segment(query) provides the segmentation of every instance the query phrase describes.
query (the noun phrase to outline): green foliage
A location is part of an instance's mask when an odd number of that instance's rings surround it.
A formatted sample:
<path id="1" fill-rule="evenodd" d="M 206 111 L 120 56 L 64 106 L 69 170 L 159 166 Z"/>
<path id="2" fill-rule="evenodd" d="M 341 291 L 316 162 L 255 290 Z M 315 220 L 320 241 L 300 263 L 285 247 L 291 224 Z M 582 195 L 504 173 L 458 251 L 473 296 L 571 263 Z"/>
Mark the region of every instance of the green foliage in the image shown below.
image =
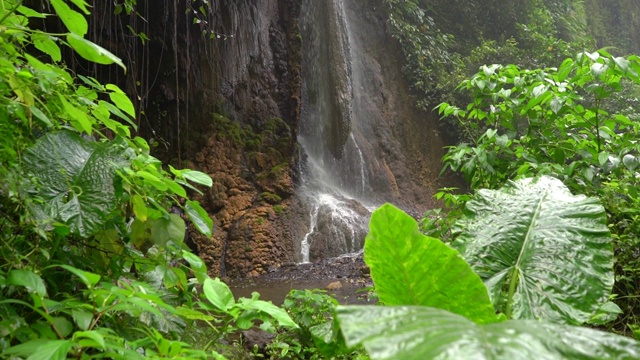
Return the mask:
<path id="1" fill-rule="evenodd" d="M 350 351 L 346 346 L 335 321 L 335 312 L 338 302 L 324 291 L 316 289 L 312 290 L 292 290 L 285 299 L 283 306 L 291 317 L 300 326 L 296 330 L 279 333 L 273 343 L 269 345 L 269 352 L 273 357 L 281 359 L 355 359 L 366 358 L 360 350 Z"/>
<path id="2" fill-rule="evenodd" d="M 540 70 L 521 70 L 515 66 L 484 66 L 478 74 L 462 83 L 460 87 L 472 92 L 474 99 L 465 110 L 444 103 L 439 106 L 440 114 L 457 118 L 471 144 L 464 143 L 450 148 L 444 159 L 445 165 L 455 171 L 461 170 L 474 188 L 500 186 L 507 179 L 540 174 L 550 174 L 566 181 L 573 189 L 599 183 L 610 174 L 631 170 L 621 161 L 627 154 L 629 168 L 633 165 L 634 139 L 639 128 L 623 113 L 611 113 L 603 108 L 604 101 L 623 89 L 625 81 L 639 83 L 640 60 L 637 56 L 617 57 L 601 51 L 593 53 L 582 53 L 575 59 L 566 59 L 559 68 Z"/>
<path id="3" fill-rule="evenodd" d="M 224 357 L 215 350 L 224 351 L 217 341 L 256 325 L 268 330 L 298 328 L 285 311 L 255 296 L 235 301 L 225 283 L 209 278 L 203 261 L 184 248 L 185 221 L 174 208 L 181 207 L 186 217 L 206 236 L 212 236 L 212 220 L 199 203 L 188 199 L 186 188 L 199 192 L 195 185 L 212 186 L 212 180 L 207 174 L 189 169 L 165 169 L 159 160 L 150 155 L 150 147 L 144 139 L 133 136 L 135 108 L 124 92 L 112 84 L 104 85 L 94 79 L 70 74 L 62 62 L 60 44 L 67 45 L 89 61 L 102 64 L 122 63 L 117 57 L 83 38 L 87 31 L 87 5 L 84 0 L 52 1 L 51 6 L 70 33 L 52 34 L 30 28 L 28 20 L 45 16 L 13 0 L 0 0 L 0 163 L 0 350 L 0 357 L 39 359 L 94 358 L 132 359 L 160 358 L 219 359 Z M 191 346 L 203 332 L 210 342 L 197 349 Z M 197 290 L 201 286 L 204 292 L 202 297 Z M 54 63 L 41 62 L 45 57 Z"/>
<path id="4" fill-rule="evenodd" d="M 397 0 L 385 0 L 388 7 L 390 29 L 393 36 L 400 42 L 405 58 L 405 63 L 403 70 L 412 83 L 413 87 L 417 90 L 422 98 L 420 103 L 424 106 L 435 96 L 438 89 L 437 84 L 447 76 L 458 65 L 459 56 L 450 50 L 454 39 L 452 35 L 444 33 L 437 27 L 432 17 L 428 16 L 418 0 L 401 1 Z"/>
<path id="5" fill-rule="evenodd" d="M 485 359 L 502 360 L 527 359 L 637 359 L 640 355 L 640 345 L 634 340 L 616 335 L 590 329 L 530 320 L 512 320 L 504 322 L 481 325 L 475 323 L 461 316 L 435 308 L 411 306 L 377 307 L 365 306 L 340 306 L 337 311 L 343 333 L 349 346 L 363 344 L 372 359 Z"/>
<path id="6" fill-rule="evenodd" d="M 68 45 L 80 56 L 94 63 L 123 65 L 119 58 L 82 37 L 88 32 L 88 6 L 84 0 L 51 0 L 51 6 L 70 33 L 54 34 L 29 28 L 29 18 L 46 16 L 22 5 L 22 1 L 0 0 L 0 162 L 0 327 L 0 357 L 37 359 L 96 358 L 131 359 L 223 359 L 230 353 L 227 344 L 241 331 L 256 326 L 268 331 L 295 331 L 299 328 L 285 310 L 260 299 L 256 292 L 251 298 L 234 299 L 227 284 L 209 277 L 204 262 L 183 245 L 187 218 L 205 236 L 212 236 L 213 221 L 199 202 L 188 199 L 187 189 L 199 193 L 197 186 L 212 186 L 212 178 L 197 170 L 168 168 L 150 154 L 150 146 L 143 138 L 132 136 L 136 111 L 132 102 L 123 91 L 113 84 L 104 85 L 94 79 L 70 74 L 62 62 L 60 44 Z M 226 121 L 232 136 L 253 136 L 250 129 L 245 132 Z M 126 12 L 134 11 L 135 1 L 125 1 Z M 279 131 L 282 125 L 274 119 L 272 128 Z M 54 63 L 43 63 L 42 58 L 50 58 Z"/>
<path id="7" fill-rule="evenodd" d="M 14 355 L 32 358 L 46 358 L 65 359 L 69 356 L 76 357 L 99 354 L 113 358 L 153 358 L 166 356 L 177 357 L 207 358 L 206 352 L 194 350 L 187 343 L 167 339 L 166 335 L 184 330 L 186 325 L 180 317 L 180 308 L 163 300 L 162 290 L 152 287 L 147 282 L 121 280 L 113 283 L 100 280 L 100 275 L 68 266 L 60 267 L 79 277 L 84 286 L 79 286 L 76 295 L 66 294 L 62 296 L 48 292 L 42 278 L 68 277 L 56 267 L 44 268 L 42 277 L 30 270 L 13 270 L 9 272 L 5 290 L 14 296 L 0 302 L 0 308 L 4 314 L 6 324 L 11 324 L 11 331 L 5 335 L 5 346 L 14 343 L 20 343 L 2 350 L 4 355 Z M 31 302 L 19 300 L 17 295 L 24 291 L 30 294 Z M 144 357 L 136 351 L 139 346 L 147 351 Z M 56 349 L 54 355 L 48 354 Z M 133 330 L 134 325 L 139 331 Z"/>
<path id="8" fill-rule="evenodd" d="M 480 276 L 489 290 L 496 309 L 513 319 L 542 319 L 560 323 L 581 324 L 587 321 L 609 297 L 613 283 L 613 252 L 610 233 L 607 227 L 604 208 L 597 199 L 583 196 L 573 196 L 559 180 L 547 176 L 536 179 L 525 179 L 509 183 L 499 190 L 480 190 L 466 205 L 466 216 L 457 224 L 460 233 L 452 244 Z"/>
<path id="9" fill-rule="evenodd" d="M 332 326 L 335 309 L 338 304 L 336 300 L 328 295 L 323 291 L 315 289 L 316 290 L 292 290 L 287 296 L 284 302 L 283 307 L 300 327 L 297 331 L 279 333 L 275 340 L 270 346 L 270 351 L 273 355 L 283 359 L 294 358 L 304 358 L 315 359 L 322 358 L 322 354 L 314 342 L 314 338 L 313 331 L 314 327 L 321 327 L 327 324 Z"/>
<path id="10" fill-rule="evenodd" d="M 114 184 L 116 176 L 115 170 L 126 163 L 125 156 L 126 143 L 121 138 L 111 142 L 100 142 L 88 141 L 71 131 L 63 130 L 61 131 L 48 133 L 38 139 L 34 145 L 26 150 L 23 159 L 24 169 L 27 175 L 36 181 L 38 190 L 37 196 L 43 203 L 33 203 L 32 214 L 47 214 L 52 220 L 68 225 L 72 232 L 84 237 L 92 235 L 102 228 L 118 204 Z"/>
<path id="11" fill-rule="evenodd" d="M 558 283 L 564 291 L 572 291 L 575 270 L 567 269 L 565 258 L 573 255 L 571 247 L 580 248 L 575 259 L 600 259 L 603 248 L 610 247 L 611 240 L 603 228 L 602 207 L 583 197 L 574 197 L 556 179 L 527 179 L 500 192 L 482 192 L 469 203 L 468 217 L 458 225 L 468 233 L 455 241 L 463 244 L 463 256 L 484 276 L 484 269 L 476 264 L 498 267 L 512 262 L 508 254 L 516 254 L 516 269 L 523 269 L 521 278 L 516 272 L 502 271 L 501 278 L 510 277 L 509 287 L 488 279 L 484 282 L 492 293 L 507 297 L 506 318 L 517 317 L 521 319 L 501 321 L 490 311 L 494 321 L 474 321 L 465 316 L 467 309 L 455 305 L 458 299 L 440 296 L 426 306 L 410 304 L 399 306 L 338 306 L 337 312 L 340 328 L 348 346 L 363 345 L 372 359 L 429 359 L 436 358 L 459 359 L 528 359 L 532 358 L 565 359 L 633 359 L 640 356 L 640 344 L 631 339 L 590 329 L 564 325 L 569 320 L 547 310 L 576 308 L 583 299 L 592 315 L 615 313 L 616 309 L 602 297 L 601 284 L 610 285 L 611 253 L 604 253 L 604 272 L 582 275 L 585 281 L 577 280 L 576 296 L 557 296 L 553 288 Z M 386 288 L 395 288 L 393 295 L 413 292 L 420 286 L 416 282 L 428 283 L 434 291 L 447 291 L 444 285 L 454 288 L 460 298 L 469 297 L 466 306 L 491 306 L 486 289 L 484 299 L 474 298 L 476 290 L 475 284 L 463 285 L 450 279 L 450 272 L 458 276 L 463 266 L 458 263 L 443 263 L 441 252 L 433 243 L 438 241 L 417 234 L 417 226 L 408 215 L 388 204 L 375 211 L 370 225 L 372 231 L 365 247 L 365 260 L 371 268 L 374 284 L 382 299 Z M 522 282 L 524 287 L 532 285 L 537 293 L 528 292 L 546 305 L 542 311 L 510 311 L 511 300 L 518 297 L 514 291 Z M 600 244 L 592 248 L 587 239 L 585 247 L 577 240 L 569 247 L 560 246 L 570 238 L 580 238 L 582 234 Z M 411 267 L 410 276 L 400 279 L 390 275 L 410 273 L 398 269 L 398 263 L 405 263 L 419 262 L 421 266 Z M 399 252 L 395 248 L 420 248 L 420 243 L 431 246 L 433 251 Z M 533 274 L 528 264 L 538 262 L 543 270 Z M 533 216 L 524 217 L 518 214 L 526 213 L 529 208 L 535 209 Z M 478 275 L 467 280 L 481 284 Z M 374 270 L 389 276 L 376 276 Z M 526 233 L 523 243 L 521 230 Z M 541 250 L 538 243 L 545 245 Z"/>
<path id="12" fill-rule="evenodd" d="M 76 295 L 66 294 L 62 300 L 54 300 L 58 295 L 48 293 L 43 278 L 29 270 L 13 270 L 7 274 L 6 286 L 10 293 L 25 291 L 30 295 L 31 303 L 15 299 L 0 300 L 0 309 L 6 311 L 4 325 L 9 326 L 11 330 L 5 339 L 7 343 L 22 342 L 3 350 L 3 355 L 33 356 L 45 356 L 54 347 L 59 347 L 56 359 L 94 354 L 120 359 L 139 358 L 211 358 L 214 352 L 205 350 L 216 344 L 216 340 L 240 329 L 247 329 L 254 326 L 254 321 L 260 321 L 262 328 L 272 328 L 277 324 L 285 328 L 298 328 L 287 313 L 269 302 L 259 300 L 256 293 L 251 299 L 240 298 L 238 302 L 234 300 L 228 287 L 217 279 L 212 279 L 205 275 L 203 285 L 205 301 L 189 302 L 178 304 L 168 282 L 171 277 L 164 272 L 169 270 L 176 275 L 179 287 L 186 286 L 193 289 L 193 282 L 186 283 L 186 275 L 189 269 L 183 267 L 165 268 L 160 266 L 148 276 L 164 276 L 164 287 L 156 287 L 149 282 L 122 278 L 114 283 L 107 281 L 100 282 L 100 275 L 68 266 L 58 266 L 79 277 L 85 288 Z M 197 326 L 196 321 L 207 325 L 210 342 L 203 351 L 194 349 L 185 341 L 177 340 L 176 335 L 184 336 L 186 331 Z M 29 309 L 28 318 L 24 318 L 17 310 L 22 307 Z M 59 267 L 49 267 L 43 273 L 54 272 Z M 191 269 L 196 272 L 203 264 L 198 264 Z M 144 353 L 139 353 L 139 349 L 145 349 Z M 196 299 L 193 292 L 191 301 Z"/>
<path id="13" fill-rule="evenodd" d="M 457 120 L 465 134 L 466 142 L 450 148 L 444 159 L 445 166 L 463 173 L 470 182 L 472 190 L 482 187 L 499 188 L 509 179 L 547 174 L 559 179 L 572 189 L 601 199 L 614 240 L 616 282 L 614 288 L 618 303 L 624 312 L 615 326 L 616 331 L 622 332 L 640 322 L 636 293 L 638 288 L 635 275 L 639 266 L 636 253 L 638 234 L 638 158 L 639 148 L 636 140 L 640 134 L 633 97 L 640 87 L 640 60 L 637 56 L 617 57 L 602 50 L 592 53 L 580 53 L 576 57 L 564 60 L 558 68 L 523 70 L 513 65 L 504 66 L 496 65 L 482 67 L 480 72 L 459 86 L 472 94 L 474 100 L 464 109 L 443 103 L 439 106 L 440 114 Z"/>
<path id="14" fill-rule="evenodd" d="M 438 307 L 457 313 L 479 323 L 487 323 L 497 321 L 496 315 L 487 290 L 478 276 L 457 252 L 437 239 L 424 236 L 419 232 L 417 223 L 409 216 L 391 205 L 387 204 L 382 206 L 373 213 L 370 223 L 370 232 L 365 241 L 364 251 L 365 261 L 371 270 L 371 274 L 379 300 L 386 305 L 420 305 Z"/>
<path id="15" fill-rule="evenodd" d="M 464 205 L 471 197 L 467 194 L 454 194 L 453 191 L 457 191 L 457 188 L 442 188 L 433 196 L 436 200 L 444 202 L 445 208 L 436 208 L 428 210 L 421 219 L 419 224 L 421 232 L 426 235 L 440 239 L 448 243 L 453 237 L 452 231 L 456 221 L 463 216 L 463 209 Z"/>
<path id="16" fill-rule="evenodd" d="M 457 84 L 485 64 L 498 63 L 509 63 L 527 67 L 539 67 L 550 66 L 566 56 L 570 56 L 587 47 L 593 47 L 593 41 L 589 38 L 595 34 L 587 26 L 587 16 L 582 2 L 574 0 L 550 1 L 543 0 L 489 1 L 411 0 L 407 1 L 385 0 L 391 33 L 399 42 L 405 58 L 403 71 L 417 94 L 418 105 L 428 110 L 438 101 L 465 100 L 452 93 Z"/>
<path id="17" fill-rule="evenodd" d="M 307 289 L 303 290 L 291 290 L 284 301 L 283 307 L 302 328 L 308 330 L 314 326 L 323 324 L 332 321 L 335 308 L 338 304 L 337 300 L 326 294 L 326 291 L 315 289 L 312 290 Z"/>

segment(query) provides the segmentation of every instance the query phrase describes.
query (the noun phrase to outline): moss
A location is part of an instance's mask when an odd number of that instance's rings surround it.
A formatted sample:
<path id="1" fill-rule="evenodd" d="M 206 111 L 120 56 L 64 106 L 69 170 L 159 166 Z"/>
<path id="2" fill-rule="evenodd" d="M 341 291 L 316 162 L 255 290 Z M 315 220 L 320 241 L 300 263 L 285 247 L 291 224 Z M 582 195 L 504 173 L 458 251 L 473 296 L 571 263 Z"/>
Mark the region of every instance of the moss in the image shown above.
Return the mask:
<path id="1" fill-rule="evenodd" d="M 279 195 L 268 192 L 264 192 L 259 195 L 259 199 L 268 203 L 272 204 L 276 204 L 282 201 L 282 199 Z"/>
<path id="2" fill-rule="evenodd" d="M 271 174 L 276 175 L 283 171 L 284 170 L 288 170 L 289 168 L 289 163 L 287 162 L 283 162 L 285 163 L 282 163 L 273 167 L 269 172 Z"/>
<path id="3" fill-rule="evenodd" d="M 251 151 L 253 151 L 257 150 L 261 147 L 262 143 L 260 139 L 251 139 L 253 140 L 248 140 L 244 142 L 244 149 Z"/>
<path id="4" fill-rule="evenodd" d="M 284 212 L 285 208 L 283 205 L 277 204 L 275 205 L 273 205 L 273 209 L 276 214 L 282 214 L 280 213 Z"/>
<path id="5" fill-rule="evenodd" d="M 274 161 L 272 162 L 281 161 L 285 158 L 282 155 L 282 153 L 276 149 L 272 147 L 270 147 L 265 150 L 265 154 L 270 157 Z"/>
<path id="6" fill-rule="evenodd" d="M 245 131 L 242 127 L 240 123 L 229 119 L 221 114 L 215 113 L 213 115 L 213 121 L 212 125 L 216 135 L 220 136 L 224 138 L 228 138 L 232 141 L 238 146 L 242 145 L 245 135 Z"/>
<path id="7" fill-rule="evenodd" d="M 254 132 L 251 126 L 244 126 L 240 123 L 232 120 L 219 113 L 214 113 L 212 125 L 215 132 L 218 136 L 231 139 L 236 145 L 256 149 L 260 147 L 262 143 L 263 136 Z"/>
<path id="8" fill-rule="evenodd" d="M 269 119 L 266 124 L 266 129 L 271 131 L 275 133 L 281 133 L 283 132 L 287 134 L 290 134 L 290 127 L 283 119 L 275 117 Z"/>

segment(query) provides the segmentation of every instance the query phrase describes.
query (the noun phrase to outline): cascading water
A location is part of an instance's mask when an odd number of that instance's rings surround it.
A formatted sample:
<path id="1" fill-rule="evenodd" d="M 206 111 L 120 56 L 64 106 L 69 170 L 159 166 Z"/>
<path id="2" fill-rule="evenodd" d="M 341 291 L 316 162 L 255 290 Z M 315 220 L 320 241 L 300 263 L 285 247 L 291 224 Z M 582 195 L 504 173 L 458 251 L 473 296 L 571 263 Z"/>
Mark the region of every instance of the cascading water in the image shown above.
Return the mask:
<path id="1" fill-rule="evenodd" d="M 342 0 L 303 0 L 300 21 L 300 33 L 302 37 L 302 107 L 298 136 L 301 152 L 300 184 L 297 194 L 308 217 L 306 236 L 301 234 L 297 243 L 301 252 L 298 260 L 303 262 L 355 252 L 362 248 L 371 211 L 384 202 L 392 202 L 417 216 L 434 205 L 431 196 L 438 187 L 458 185 L 450 179 L 438 178 L 445 143 L 438 130 L 436 118 L 417 109 L 402 74 L 402 50 L 386 31 L 387 13 L 376 6 L 384 6 L 382 1 Z"/>
<path id="2" fill-rule="evenodd" d="M 301 25 L 303 41 L 303 91 L 301 124 L 299 142 L 306 155 L 306 165 L 302 171 L 302 185 L 301 192 L 310 205 L 310 227 L 301 244 L 301 260 L 306 262 L 319 256 L 334 256 L 357 251 L 362 248 L 373 199 L 368 195 L 369 171 L 361 148 L 370 144 L 366 143 L 364 130 L 367 126 L 367 112 L 358 107 L 364 88 L 361 82 L 362 73 L 357 48 L 352 40 L 343 0 L 307 0 L 303 2 Z"/>

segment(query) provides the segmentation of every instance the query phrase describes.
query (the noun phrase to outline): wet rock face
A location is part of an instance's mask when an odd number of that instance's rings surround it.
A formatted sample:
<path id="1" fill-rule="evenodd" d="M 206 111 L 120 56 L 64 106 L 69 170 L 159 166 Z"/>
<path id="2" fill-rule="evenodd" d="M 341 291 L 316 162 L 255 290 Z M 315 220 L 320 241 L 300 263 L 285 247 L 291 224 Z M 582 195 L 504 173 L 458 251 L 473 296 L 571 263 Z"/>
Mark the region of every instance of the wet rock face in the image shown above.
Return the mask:
<path id="1" fill-rule="evenodd" d="M 450 185 L 439 181 L 440 161 L 445 143 L 439 132 L 436 118 L 416 108 L 415 101 L 402 74 L 402 49 L 387 31 L 387 4 L 381 0 L 365 2 L 357 0 L 338 0 L 326 1 L 302 0 L 300 27 L 303 38 L 302 75 L 302 99 L 299 142 L 302 151 L 301 186 L 297 188 L 297 195 L 307 200 L 311 209 L 308 230 L 301 243 L 302 261 L 307 262 L 356 251 L 362 248 L 367 229 L 369 213 L 364 206 L 374 208 L 386 202 L 391 202 L 412 213 L 420 214 L 434 206 L 433 195 L 439 187 Z"/>
<path id="2" fill-rule="evenodd" d="M 309 250 L 309 260 L 312 262 L 323 259 L 335 257 L 344 254 L 356 252 L 363 248 L 365 238 L 368 231 L 367 224 L 371 214 L 362 204 L 352 199 L 344 199 L 338 208 L 329 204 L 321 204 L 318 210 L 316 225 L 308 240 L 310 245 Z"/>
<path id="3" fill-rule="evenodd" d="M 214 235 L 210 240 L 191 229 L 190 236 L 198 253 L 206 262 L 212 274 L 233 277 L 256 276 L 276 269 L 286 262 L 301 260 L 301 240 L 309 230 L 309 215 L 313 210 L 296 188 L 301 185 L 299 160 L 307 156 L 299 149 L 305 128 L 301 126 L 302 98 L 313 98 L 314 92 L 302 93 L 302 43 L 313 39 L 298 26 L 303 0 L 238 1 L 214 2 L 207 26 L 223 38 L 205 41 L 184 15 L 168 14 L 174 6 L 150 6 L 148 17 L 153 20 L 152 33 L 150 63 L 158 62 L 158 80 L 147 96 L 160 111 L 154 112 L 150 105 L 146 111 L 150 125 L 147 136 L 166 140 L 159 156 L 176 166 L 194 168 L 212 175 L 214 186 L 195 196 L 214 219 Z M 419 213 L 432 205 L 430 190 L 450 184 L 435 184 L 443 145 L 432 120 L 416 110 L 401 72 L 400 49 L 386 30 L 382 0 L 368 2 L 344 0 L 344 14 L 333 13 L 325 22 L 335 21 L 338 15 L 349 20 L 348 31 L 340 33 L 332 25 L 321 29 L 318 36 L 325 32 L 335 40 L 326 50 L 317 53 L 332 62 L 343 61 L 340 66 L 329 65 L 333 72 L 328 98 L 316 97 L 316 102 L 329 101 L 336 120 L 326 129 L 330 158 L 350 157 L 347 169 L 334 178 L 354 185 L 352 192 L 374 204 L 390 201 Z M 346 208 L 361 219 L 355 222 L 329 206 L 318 207 L 315 230 L 309 240 L 311 261 L 361 249 L 364 240 L 369 213 L 362 205 L 347 203 Z M 340 52 L 347 50 L 365 55 L 341 59 Z M 371 121 L 363 125 L 345 114 L 356 114 Z M 331 1 L 304 0 L 320 9 Z M 175 36 L 165 30 L 180 29 Z"/>
<path id="4" fill-rule="evenodd" d="M 191 234 L 200 257 L 204 259 L 213 275 L 236 277 L 255 276 L 263 273 L 292 257 L 292 245 L 287 233 L 289 228 L 283 224 L 294 190 L 292 166 L 295 162 L 295 136 L 300 110 L 300 39 L 296 37 L 299 6 L 296 0 L 258 1 L 242 0 L 218 4 L 212 26 L 222 34 L 233 35 L 224 41 L 218 41 L 213 49 L 208 50 L 213 59 L 193 66 L 193 76 L 198 77 L 202 92 L 194 96 L 202 101 L 193 105 L 198 112 L 198 125 L 188 129 L 192 138 L 197 138 L 191 166 L 212 176 L 214 184 L 200 196 L 195 196 L 214 219 L 214 236 L 209 240 L 192 229 Z"/>
<path id="5" fill-rule="evenodd" d="M 261 165 L 248 161 L 244 149 L 221 133 L 209 139 L 207 146 L 196 155 L 195 162 L 197 168 L 207 172 L 215 183 L 198 198 L 213 218 L 215 225 L 213 239 L 208 239 L 192 231 L 192 237 L 197 237 L 196 244 L 198 253 L 205 261 L 214 275 L 237 277 L 254 276 L 267 272 L 270 267 L 277 266 L 291 256 L 292 248 L 291 242 L 282 241 L 282 233 L 286 228 L 280 225 L 281 214 L 287 211 L 293 184 L 287 167 L 279 171 L 274 171 L 275 164 L 279 159 L 257 151 L 264 156 L 264 161 Z M 256 178 L 270 179 L 263 187 Z"/>

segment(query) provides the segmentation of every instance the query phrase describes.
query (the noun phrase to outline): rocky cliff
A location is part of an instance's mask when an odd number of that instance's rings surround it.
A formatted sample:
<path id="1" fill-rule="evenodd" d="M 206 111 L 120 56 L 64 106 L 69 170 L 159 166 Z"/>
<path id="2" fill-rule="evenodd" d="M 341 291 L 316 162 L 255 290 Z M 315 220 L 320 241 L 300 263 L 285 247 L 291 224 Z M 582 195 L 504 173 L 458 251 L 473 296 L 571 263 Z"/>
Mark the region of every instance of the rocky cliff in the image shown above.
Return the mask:
<path id="1" fill-rule="evenodd" d="M 278 268 L 282 263 L 300 261 L 300 239 L 310 232 L 310 205 L 299 192 L 301 170 L 307 166 L 308 156 L 298 143 L 302 106 L 302 76 L 304 32 L 299 25 L 303 3 L 312 4 L 315 0 L 152 1 L 138 0 L 135 13 L 109 2 L 95 1 L 91 32 L 95 40 L 126 60 L 130 69 L 127 75 L 111 68 L 92 68 L 93 75 L 122 85 L 137 103 L 140 132 L 154 144 L 156 155 L 178 167 L 192 167 L 210 174 L 214 181 L 213 187 L 196 196 L 214 220 L 214 236 L 208 240 L 191 228 L 188 243 L 206 262 L 213 274 L 234 277 L 254 276 Z M 362 146 L 362 159 L 367 158 L 366 172 L 368 179 L 361 189 L 372 205 L 391 200 L 418 215 L 432 205 L 431 193 L 442 184 L 437 181 L 444 141 L 432 115 L 417 110 L 401 71 L 402 63 L 400 47 L 388 33 L 382 1 L 363 2 L 348 0 L 344 5 L 345 18 L 350 22 L 347 48 L 363 53 L 356 58 L 350 55 L 340 61 L 352 72 L 357 69 L 358 82 L 353 83 L 349 102 L 358 106 L 351 109 L 370 119 L 365 125 L 351 119 L 328 142 L 344 144 L 349 131 L 359 130 L 350 137 Z M 335 251 L 321 241 L 331 234 L 315 233 L 314 257 L 320 258 Z M 335 21 L 330 13 L 317 33 L 335 33 Z M 316 226 L 329 232 L 332 228 L 321 220 Z M 339 157 L 343 152 L 337 151 L 332 155 Z M 338 0 L 326 0 L 335 5 Z M 118 16 L 105 16 L 115 12 Z"/>
<path id="2" fill-rule="evenodd" d="M 191 230 L 193 248 L 206 261 L 213 273 L 233 277 L 251 276 L 266 272 L 291 257 L 292 247 L 281 215 L 285 212 L 294 190 L 292 166 L 295 162 L 295 142 L 300 110 L 300 39 L 298 31 L 299 2 L 290 0 L 274 1 L 233 1 L 221 2 L 212 9 L 209 24 L 215 32 L 214 42 L 204 46 L 207 56 L 203 57 L 199 48 L 203 38 L 178 41 L 178 53 L 191 55 L 179 57 L 180 68 L 187 69 L 177 91 L 181 103 L 189 104 L 191 123 L 182 130 L 189 142 L 184 148 L 192 166 L 211 175 L 215 184 L 201 196 L 196 196 L 214 219 L 214 236 L 210 240 Z M 186 83 L 191 83 L 191 91 L 187 91 Z"/>
<path id="3" fill-rule="evenodd" d="M 134 11 L 127 13 L 126 3 L 117 6 L 112 2 L 94 1 L 91 35 L 98 42 L 124 59 L 130 69 L 127 75 L 112 67 L 87 69 L 96 77 L 120 84 L 131 96 L 139 110 L 139 132 L 153 143 L 155 155 L 177 167 L 191 167 L 210 174 L 214 181 L 212 189 L 203 189 L 204 195 L 193 195 L 214 218 L 214 236 L 209 240 L 191 228 L 187 242 L 206 262 L 213 275 L 240 277 L 260 274 L 291 258 L 292 246 L 281 218 L 294 191 L 296 136 L 300 109 L 300 38 L 298 28 L 300 0 L 169 1 L 137 0 Z M 73 63 L 76 68 L 82 67 L 82 63 Z"/>

